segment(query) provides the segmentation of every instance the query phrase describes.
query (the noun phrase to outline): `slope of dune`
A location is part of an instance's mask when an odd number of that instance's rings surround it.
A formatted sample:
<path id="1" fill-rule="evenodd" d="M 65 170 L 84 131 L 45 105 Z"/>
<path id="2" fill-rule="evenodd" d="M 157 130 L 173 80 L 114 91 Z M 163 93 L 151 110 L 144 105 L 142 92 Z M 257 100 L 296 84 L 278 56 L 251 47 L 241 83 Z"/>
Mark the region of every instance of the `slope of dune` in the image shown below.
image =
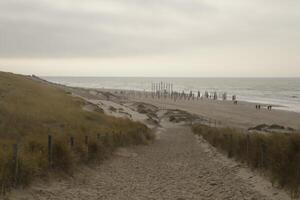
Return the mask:
<path id="1" fill-rule="evenodd" d="M 151 137 L 149 129 L 143 124 L 126 119 L 116 118 L 111 116 L 105 115 L 101 109 L 84 109 L 91 104 L 79 98 L 73 97 L 71 93 L 42 81 L 36 81 L 35 77 L 17 75 L 9 73 L 0 72 L 0 183 L 1 193 L 12 186 L 28 184 L 34 177 L 43 175 L 50 169 L 61 171 L 72 172 L 73 166 L 77 163 L 102 159 L 116 148 L 125 145 L 146 143 Z M 51 156 L 49 156 L 48 143 L 48 135 L 51 135 L 53 141 L 51 147 Z M 17 159 L 13 149 L 13 145 L 17 145 Z M 73 141 L 72 146 L 70 143 L 71 137 Z"/>

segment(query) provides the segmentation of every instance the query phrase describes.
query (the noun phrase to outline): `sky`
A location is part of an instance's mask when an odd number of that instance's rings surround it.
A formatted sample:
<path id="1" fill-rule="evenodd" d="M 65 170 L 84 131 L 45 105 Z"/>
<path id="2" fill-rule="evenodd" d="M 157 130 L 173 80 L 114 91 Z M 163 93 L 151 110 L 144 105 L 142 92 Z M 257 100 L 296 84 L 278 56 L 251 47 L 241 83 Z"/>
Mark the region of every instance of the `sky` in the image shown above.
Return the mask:
<path id="1" fill-rule="evenodd" d="M 196 77 L 300 77 L 300 0 L 163 0 L 25 0 L 0 0 L 0 71 L 47 76 L 151 76 Z"/>

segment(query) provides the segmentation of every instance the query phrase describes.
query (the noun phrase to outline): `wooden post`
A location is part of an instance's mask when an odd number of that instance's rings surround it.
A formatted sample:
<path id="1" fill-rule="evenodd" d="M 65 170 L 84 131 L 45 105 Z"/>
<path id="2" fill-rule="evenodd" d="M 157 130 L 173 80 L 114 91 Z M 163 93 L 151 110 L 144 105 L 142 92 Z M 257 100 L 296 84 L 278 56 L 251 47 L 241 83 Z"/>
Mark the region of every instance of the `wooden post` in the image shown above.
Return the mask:
<path id="1" fill-rule="evenodd" d="M 88 145 L 88 136 L 85 136 L 85 145 Z"/>
<path id="2" fill-rule="evenodd" d="M 15 172 L 14 176 L 15 186 L 17 186 L 18 178 L 18 163 L 19 165 L 18 160 L 18 144 L 14 144 L 13 147 L 13 156 L 14 168 Z"/>
<path id="3" fill-rule="evenodd" d="M 249 152 L 250 138 L 249 134 L 247 134 L 246 145 L 246 154 L 247 158 L 246 156 L 247 162 L 248 165 L 249 163 Z"/>
<path id="4" fill-rule="evenodd" d="M 52 136 L 50 135 L 48 135 L 48 164 L 51 169 L 52 165 L 52 152 L 53 154 L 52 149 Z"/>
<path id="5" fill-rule="evenodd" d="M 87 150 L 87 159 L 89 156 L 89 146 L 88 145 L 89 141 L 88 138 L 89 140 L 88 136 L 85 136 L 85 143 Z"/>
<path id="6" fill-rule="evenodd" d="M 231 133 L 229 139 L 230 140 L 229 143 L 228 157 L 231 158 L 233 155 L 233 146 L 232 148 L 233 142 L 233 137 Z"/>
<path id="7" fill-rule="evenodd" d="M 1 186 L 1 195 L 3 195 L 4 197 L 5 193 L 5 183 L 3 182 Z"/>
<path id="8" fill-rule="evenodd" d="M 74 146 L 74 137 L 70 137 L 70 147 L 73 148 Z"/>
<path id="9" fill-rule="evenodd" d="M 262 169 L 265 165 L 265 158 L 266 148 L 267 148 L 265 144 L 264 144 L 262 140 L 261 145 L 261 167 Z"/>
<path id="10" fill-rule="evenodd" d="M 123 139 L 123 135 L 121 130 L 120 129 L 119 134 L 120 145 L 123 146 L 123 142 L 125 142 Z"/>

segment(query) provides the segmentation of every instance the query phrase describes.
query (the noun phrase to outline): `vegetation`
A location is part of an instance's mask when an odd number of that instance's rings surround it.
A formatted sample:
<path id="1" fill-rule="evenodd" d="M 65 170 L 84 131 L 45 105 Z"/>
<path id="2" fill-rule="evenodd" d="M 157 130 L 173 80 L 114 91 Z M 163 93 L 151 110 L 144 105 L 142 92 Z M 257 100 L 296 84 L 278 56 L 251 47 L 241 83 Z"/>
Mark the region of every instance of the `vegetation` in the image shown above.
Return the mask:
<path id="1" fill-rule="evenodd" d="M 100 161 L 108 156 L 117 147 L 134 144 L 143 144 L 152 139 L 152 135 L 149 130 L 145 125 L 125 119 L 121 119 L 108 116 L 97 110 L 94 112 L 89 112 L 82 109 L 86 104 L 83 100 L 73 97 L 68 93 L 63 90 L 46 83 L 36 81 L 29 77 L 0 72 L 0 193 L 5 193 L 6 190 L 12 187 L 28 185 L 34 177 L 43 176 L 47 174 L 49 170 L 68 173 L 72 173 L 75 165 L 82 162 Z M 51 151 L 49 155 L 48 142 L 48 135 L 52 136 Z"/>
<path id="2" fill-rule="evenodd" d="M 254 169 L 261 169 L 269 175 L 272 181 L 272 184 L 277 184 L 282 187 L 286 187 L 291 191 L 291 195 L 294 197 L 299 194 L 300 178 L 300 134 L 283 134 L 279 133 L 273 134 L 249 133 L 241 132 L 233 129 L 225 128 L 214 128 L 204 125 L 195 125 L 193 128 L 194 133 L 200 135 L 211 144 L 218 149 L 228 154 L 227 155 L 247 164 Z"/>

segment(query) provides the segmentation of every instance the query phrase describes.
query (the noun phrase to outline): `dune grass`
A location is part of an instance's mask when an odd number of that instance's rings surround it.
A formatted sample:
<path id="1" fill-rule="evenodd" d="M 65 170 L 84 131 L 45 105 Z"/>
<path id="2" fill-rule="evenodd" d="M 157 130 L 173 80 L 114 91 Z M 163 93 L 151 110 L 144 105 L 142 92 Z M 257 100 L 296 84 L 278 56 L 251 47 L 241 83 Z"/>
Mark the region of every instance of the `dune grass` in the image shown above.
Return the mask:
<path id="1" fill-rule="evenodd" d="M 134 144 L 143 144 L 152 139 L 152 135 L 149 129 L 145 125 L 125 119 L 115 118 L 104 114 L 99 111 L 91 112 L 87 112 L 81 108 L 87 103 L 80 99 L 73 97 L 68 93 L 63 90 L 45 83 L 35 81 L 30 77 L 0 72 L 0 193 L 5 193 L 9 188 L 19 186 L 27 186 L 35 177 L 44 176 L 51 170 L 68 173 L 73 173 L 74 166 L 79 163 L 87 163 L 95 161 L 100 161 L 108 156 L 117 147 Z M 48 135 L 51 135 L 53 141 L 52 146 L 51 163 L 49 163 L 48 148 Z M 13 146 L 17 144 L 18 149 L 16 160 Z M 73 138 L 73 147 L 71 144 L 71 138 Z"/>
<path id="2" fill-rule="evenodd" d="M 247 164 L 254 169 L 259 169 L 266 173 L 271 179 L 272 183 L 288 189 L 291 191 L 291 196 L 294 197 L 299 195 L 300 180 L 300 135 L 295 133 L 284 134 L 282 133 L 267 134 L 255 133 L 246 133 L 228 128 L 215 128 L 204 125 L 194 125 L 193 128 L 194 133 L 200 135 L 213 146 L 225 153 L 230 157 Z"/>

